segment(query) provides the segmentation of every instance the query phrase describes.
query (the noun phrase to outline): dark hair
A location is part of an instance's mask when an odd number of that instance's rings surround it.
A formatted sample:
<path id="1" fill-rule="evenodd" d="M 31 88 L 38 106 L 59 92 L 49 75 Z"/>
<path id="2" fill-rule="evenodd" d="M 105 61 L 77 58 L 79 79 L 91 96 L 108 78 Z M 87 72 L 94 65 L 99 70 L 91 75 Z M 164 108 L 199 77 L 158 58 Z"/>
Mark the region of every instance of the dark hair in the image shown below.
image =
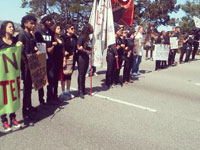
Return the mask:
<path id="1" fill-rule="evenodd" d="M 36 24 L 37 20 L 36 17 L 32 15 L 27 15 L 23 17 L 21 21 L 21 26 L 24 30 L 25 26 L 23 25 L 28 21 L 34 21 Z"/>
<path id="2" fill-rule="evenodd" d="M 70 22 L 71 23 L 66 24 L 65 29 L 67 32 L 67 28 L 68 29 L 73 26 L 74 26 L 74 24 Z"/>
<path id="3" fill-rule="evenodd" d="M 91 24 L 87 23 L 88 24 L 85 24 L 82 30 L 81 34 L 87 34 L 88 35 L 94 32 L 93 28 Z"/>
<path id="4" fill-rule="evenodd" d="M 41 22 L 43 24 L 48 20 L 50 20 L 51 22 L 52 18 L 51 15 L 44 15 L 43 17 L 42 15 Z"/>
<path id="5" fill-rule="evenodd" d="M 62 28 L 61 24 L 57 23 L 51 26 L 51 30 L 55 33 L 56 28 L 57 28 L 59 25 L 62 30 Z"/>
<path id="6" fill-rule="evenodd" d="M 14 26 L 13 27 L 15 31 L 14 23 L 11 21 L 5 21 L 1 24 L 0 33 L 0 37 L 4 37 L 6 34 L 6 28 L 8 24 L 9 23 L 10 23 Z"/>

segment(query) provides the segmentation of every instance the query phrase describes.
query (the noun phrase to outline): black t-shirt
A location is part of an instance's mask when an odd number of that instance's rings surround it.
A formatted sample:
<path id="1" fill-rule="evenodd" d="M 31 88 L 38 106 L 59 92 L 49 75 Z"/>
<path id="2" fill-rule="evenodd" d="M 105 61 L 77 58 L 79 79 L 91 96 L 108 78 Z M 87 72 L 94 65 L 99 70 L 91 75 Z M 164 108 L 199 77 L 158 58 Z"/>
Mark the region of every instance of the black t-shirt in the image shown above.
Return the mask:
<path id="1" fill-rule="evenodd" d="M 122 39 L 119 37 L 117 37 L 116 40 L 116 44 L 121 46 L 121 44 L 126 44 L 124 39 Z M 124 48 L 120 47 L 117 51 L 119 56 L 122 56 L 124 53 Z"/>
<path id="2" fill-rule="evenodd" d="M 2 38 L 0 38 L 0 49 L 6 49 L 4 48 L 14 47 L 16 45 L 17 39 L 16 37 L 12 37 L 12 43 L 13 44 L 9 45 L 8 44 L 4 42 Z"/>
<path id="3" fill-rule="evenodd" d="M 18 40 L 22 42 L 24 47 L 23 49 L 23 53 L 26 54 L 34 54 L 35 52 L 34 48 L 36 45 L 36 43 L 35 39 L 32 34 L 27 33 L 27 32 L 23 30 L 19 33 L 18 38 Z"/>
<path id="4" fill-rule="evenodd" d="M 52 46 L 52 42 L 54 41 L 54 33 L 49 29 L 46 31 L 42 29 L 39 29 L 38 32 L 37 30 L 35 34 L 36 42 L 42 43 L 46 43 L 46 48 L 48 48 Z M 52 54 L 51 54 L 47 52 L 48 56 L 48 59 L 51 59 L 53 57 Z"/>
<path id="5" fill-rule="evenodd" d="M 92 48 L 88 47 L 89 37 L 85 34 L 81 34 L 78 39 L 77 44 L 77 45 L 82 46 L 83 46 L 83 48 L 87 50 L 92 50 L 90 49 Z M 79 54 L 83 55 L 82 54 L 87 56 L 89 55 L 84 52 L 80 51 L 78 51 L 78 55 Z"/>
<path id="6" fill-rule="evenodd" d="M 65 51 L 69 52 L 69 55 L 72 55 L 74 52 L 75 54 L 75 52 L 77 49 L 77 42 L 78 40 L 76 36 L 74 35 L 70 36 L 66 35 L 63 36 L 64 41 Z"/>

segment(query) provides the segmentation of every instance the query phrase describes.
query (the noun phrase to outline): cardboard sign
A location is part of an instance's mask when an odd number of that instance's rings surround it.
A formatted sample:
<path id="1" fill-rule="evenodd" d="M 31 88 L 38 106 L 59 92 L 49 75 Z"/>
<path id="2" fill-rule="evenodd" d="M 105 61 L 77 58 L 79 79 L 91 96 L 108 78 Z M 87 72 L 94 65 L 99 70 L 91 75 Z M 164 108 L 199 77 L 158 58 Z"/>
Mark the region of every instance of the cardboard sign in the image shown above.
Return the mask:
<path id="1" fill-rule="evenodd" d="M 34 84 L 34 89 L 37 90 L 41 88 L 46 85 L 48 85 L 48 82 L 46 68 L 46 54 L 44 53 L 40 53 L 42 54 L 35 54 L 27 55 L 28 63 L 31 75 L 33 86 Z"/>
<path id="2" fill-rule="evenodd" d="M 165 61 L 168 60 L 169 52 L 170 48 L 169 50 L 169 45 L 159 44 L 155 44 L 155 47 L 153 55 L 153 60 L 161 60 Z"/>

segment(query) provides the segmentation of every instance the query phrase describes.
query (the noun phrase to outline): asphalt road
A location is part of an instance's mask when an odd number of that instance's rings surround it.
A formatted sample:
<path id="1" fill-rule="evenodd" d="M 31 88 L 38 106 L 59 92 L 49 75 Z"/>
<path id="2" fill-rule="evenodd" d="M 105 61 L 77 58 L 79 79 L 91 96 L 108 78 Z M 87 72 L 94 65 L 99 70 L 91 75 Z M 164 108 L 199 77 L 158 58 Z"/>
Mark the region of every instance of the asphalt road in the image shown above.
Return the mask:
<path id="1" fill-rule="evenodd" d="M 147 61 L 143 60 L 140 68 L 142 74 L 136 78 L 134 83 L 116 87 L 108 90 L 102 86 L 105 76 L 105 68 L 98 69 L 99 76 L 93 78 L 93 96 L 86 96 L 84 100 L 77 97 L 69 101 L 64 102 L 60 107 L 50 106 L 45 109 L 38 107 L 39 111 L 37 115 L 40 119 L 30 126 L 24 126 L 19 130 L 15 130 L 7 134 L 3 133 L 3 129 L 0 127 L 0 150 L 90 150 L 178 150 L 199 150 L 200 148 L 200 87 L 200 55 L 197 60 L 189 63 L 179 64 L 175 67 L 171 67 L 163 70 L 154 71 L 155 61 Z M 73 77 L 72 86 L 75 96 L 77 93 L 77 71 L 75 71 Z M 38 106 L 38 99 L 37 92 L 33 91 L 32 97 L 34 106 Z M 17 119 L 22 120 L 21 110 L 17 111 Z M 89 87 L 89 78 L 87 78 L 87 87 Z"/>

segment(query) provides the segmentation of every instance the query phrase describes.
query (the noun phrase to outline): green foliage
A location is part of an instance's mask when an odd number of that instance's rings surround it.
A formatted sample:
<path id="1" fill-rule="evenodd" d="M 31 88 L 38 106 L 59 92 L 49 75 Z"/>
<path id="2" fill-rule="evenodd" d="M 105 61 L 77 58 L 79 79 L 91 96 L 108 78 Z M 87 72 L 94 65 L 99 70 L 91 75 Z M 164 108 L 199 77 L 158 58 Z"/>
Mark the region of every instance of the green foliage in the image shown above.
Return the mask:
<path id="1" fill-rule="evenodd" d="M 192 33 L 194 29 L 195 30 L 196 29 L 195 24 L 193 18 L 195 16 L 200 18 L 200 4 L 199 0 L 193 0 L 195 1 L 190 2 L 192 1 L 186 1 L 186 3 L 182 5 L 181 4 L 181 8 L 186 14 L 186 16 L 181 18 L 181 20 L 179 22 L 179 26 L 181 27 L 181 31 L 184 32 Z"/>
<path id="2" fill-rule="evenodd" d="M 179 11 L 180 6 L 178 5 L 176 5 L 176 0 L 154 0 L 156 1 L 148 0 L 135 0 L 135 4 L 134 19 L 134 23 L 135 25 L 139 25 L 144 23 L 146 22 L 151 24 L 155 24 L 155 26 L 164 25 L 173 25 L 177 22 L 176 21 L 174 18 L 170 18 L 170 13 Z"/>

